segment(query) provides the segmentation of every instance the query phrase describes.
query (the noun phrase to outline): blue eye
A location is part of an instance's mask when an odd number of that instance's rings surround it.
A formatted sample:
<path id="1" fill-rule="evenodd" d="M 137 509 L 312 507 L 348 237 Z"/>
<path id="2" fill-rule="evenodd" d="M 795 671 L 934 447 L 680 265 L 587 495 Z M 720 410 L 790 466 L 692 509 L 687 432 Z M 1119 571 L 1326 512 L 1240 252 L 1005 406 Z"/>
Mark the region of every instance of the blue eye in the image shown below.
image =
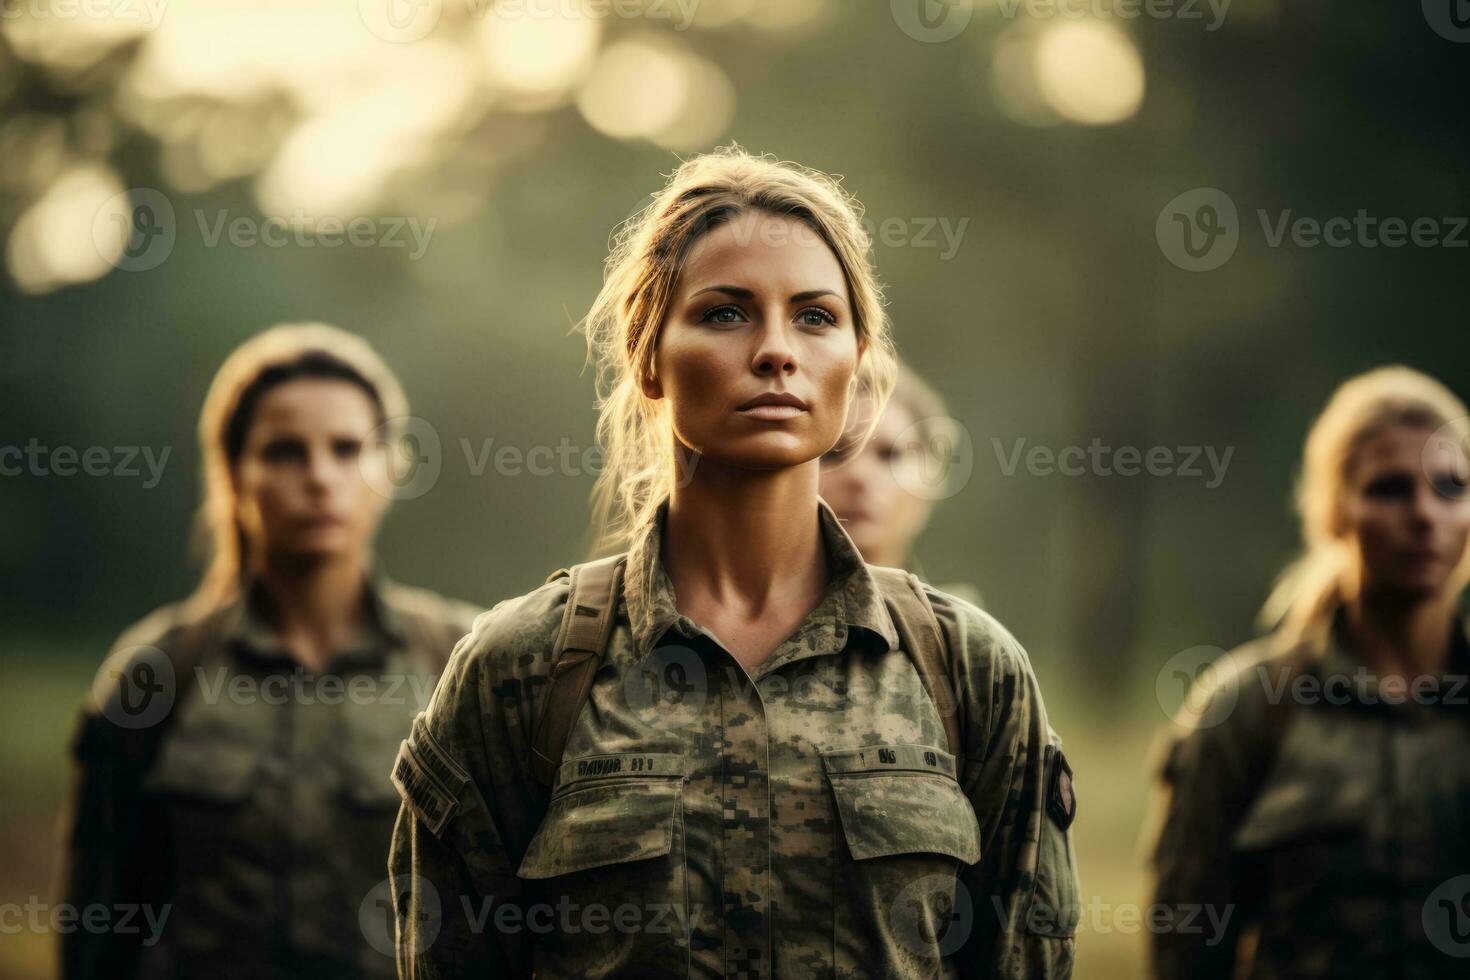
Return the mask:
<path id="1" fill-rule="evenodd" d="M 835 316 L 825 309 L 818 307 L 809 307 L 797 314 L 797 318 L 803 325 L 817 327 L 828 325 L 835 325 L 837 321 Z"/>
<path id="2" fill-rule="evenodd" d="M 744 315 L 737 306 L 723 305 L 707 310 L 701 317 L 701 322 L 728 324 L 745 321 Z"/>

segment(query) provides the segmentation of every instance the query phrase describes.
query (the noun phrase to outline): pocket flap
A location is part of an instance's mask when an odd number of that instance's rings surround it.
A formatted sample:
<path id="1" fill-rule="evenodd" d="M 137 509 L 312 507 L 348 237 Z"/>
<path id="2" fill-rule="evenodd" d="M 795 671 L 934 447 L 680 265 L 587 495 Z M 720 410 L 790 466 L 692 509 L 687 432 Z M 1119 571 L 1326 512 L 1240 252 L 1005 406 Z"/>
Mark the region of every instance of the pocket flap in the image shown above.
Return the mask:
<path id="1" fill-rule="evenodd" d="M 1364 813 L 1369 802 L 1367 783 L 1349 779 L 1332 784 L 1322 779 L 1309 781 L 1281 781 L 1267 787 L 1257 799 L 1235 832 L 1232 842 L 1235 849 L 1242 852 L 1269 849 L 1290 839 L 1315 835 L 1349 832 L 1362 826 Z"/>
<path id="2" fill-rule="evenodd" d="M 519 867 L 517 874 L 522 879 L 543 879 L 603 866 L 643 860 L 668 854 L 672 850 L 674 829 L 680 805 L 686 760 L 675 754 L 627 754 L 583 758 L 563 763 L 549 808 Z"/>
<path id="3" fill-rule="evenodd" d="M 825 753 L 823 759 L 848 847 L 855 861 L 911 852 L 944 854 L 969 865 L 978 862 L 981 854 L 979 825 L 973 809 L 954 777 L 954 759 L 949 753 L 925 745 L 871 746 Z"/>
<path id="4" fill-rule="evenodd" d="M 247 795 L 258 767 L 259 755 L 253 746 L 217 739 L 202 740 L 183 737 L 165 737 L 157 760 L 144 780 L 145 790 L 222 803 L 237 802 Z"/>

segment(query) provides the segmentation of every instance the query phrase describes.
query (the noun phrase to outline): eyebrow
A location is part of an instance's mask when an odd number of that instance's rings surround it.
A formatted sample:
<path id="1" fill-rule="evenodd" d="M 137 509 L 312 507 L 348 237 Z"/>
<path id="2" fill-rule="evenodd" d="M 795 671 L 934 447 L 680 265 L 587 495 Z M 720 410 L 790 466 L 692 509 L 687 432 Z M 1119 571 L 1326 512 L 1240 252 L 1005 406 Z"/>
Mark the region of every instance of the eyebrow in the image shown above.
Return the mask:
<path id="1" fill-rule="evenodd" d="M 751 290 L 741 287 L 730 285 L 715 285 L 706 287 L 691 294 L 691 298 L 710 292 L 719 292 L 743 299 L 753 299 L 755 294 Z M 816 289 L 796 293 L 790 296 L 789 302 L 803 302 L 826 296 L 841 298 L 840 294 L 830 289 Z"/>

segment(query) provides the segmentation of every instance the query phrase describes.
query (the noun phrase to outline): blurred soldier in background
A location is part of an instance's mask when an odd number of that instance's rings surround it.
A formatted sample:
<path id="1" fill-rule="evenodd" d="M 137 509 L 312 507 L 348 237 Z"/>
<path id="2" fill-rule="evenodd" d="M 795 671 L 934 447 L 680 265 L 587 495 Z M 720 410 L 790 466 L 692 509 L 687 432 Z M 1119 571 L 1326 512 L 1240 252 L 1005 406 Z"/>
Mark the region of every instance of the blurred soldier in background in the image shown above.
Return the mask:
<path id="1" fill-rule="evenodd" d="M 121 635 L 81 715 L 71 750 L 77 771 L 60 839 L 63 900 L 75 906 L 143 907 L 134 931 L 80 929 L 61 935 L 63 977 L 355 978 L 393 975 L 392 924 L 386 887 L 376 905 L 372 893 L 383 881 L 397 795 L 388 776 L 395 753 L 455 642 L 471 625 L 475 609 L 383 579 L 373 566 L 372 542 L 388 501 L 378 480 L 389 479 L 385 432 L 408 411 L 398 381 L 362 339 L 324 325 L 279 326 L 246 342 L 229 357 L 212 383 L 199 424 L 206 494 L 200 516 L 213 554 L 202 584 L 190 600 L 160 609 Z"/>
<path id="2" fill-rule="evenodd" d="M 1153 852 L 1154 900 L 1170 913 L 1152 937 L 1154 976 L 1168 980 L 1224 980 L 1229 977 L 1356 978 L 1464 976 L 1470 947 L 1470 832 L 1470 689 L 1470 643 L 1456 604 L 1467 580 L 1466 409 L 1435 379 L 1395 366 L 1351 379 L 1336 392 L 1308 436 L 1298 495 L 1306 551 L 1284 575 L 1264 610 L 1276 632 L 1229 654 L 1204 673 L 1172 729 L 1161 773 L 1161 820 Z"/>
<path id="3" fill-rule="evenodd" d="M 912 545 L 927 524 L 933 506 L 930 500 L 911 491 L 923 473 L 907 473 L 929 463 L 934 451 L 925 426 L 944 419 L 945 407 L 937 395 L 906 366 L 900 366 L 893 392 L 874 426 L 872 418 L 878 406 L 871 392 L 862 389 L 853 399 L 849 425 L 839 443 L 823 457 L 820 492 L 868 563 L 908 569 L 912 561 Z"/>
<path id="4" fill-rule="evenodd" d="M 941 397 L 906 365 L 900 364 L 893 391 L 874 426 L 873 417 L 877 404 L 871 393 L 863 388 L 853 399 L 848 425 L 841 441 L 823 457 L 819 491 L 868 563 L 905 569 L 926 578 L 912 548 L 927 525 L 934 505 L 935 494 L 926 492 L 943 483 L 949 461 L 942 456 L 951 421 Z M 941 590 L 980 605 L 979 589 L 967 583 L 944 582 Z"/>

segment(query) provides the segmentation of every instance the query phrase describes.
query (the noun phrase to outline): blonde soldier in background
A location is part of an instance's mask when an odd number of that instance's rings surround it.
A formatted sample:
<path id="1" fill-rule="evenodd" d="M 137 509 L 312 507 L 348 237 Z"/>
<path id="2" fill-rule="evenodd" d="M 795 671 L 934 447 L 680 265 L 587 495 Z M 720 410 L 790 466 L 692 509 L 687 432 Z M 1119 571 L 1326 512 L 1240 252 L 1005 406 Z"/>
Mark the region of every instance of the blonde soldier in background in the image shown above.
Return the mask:
<path id="1" fill-rule="evenodd" d="M 392 928 L 384 870 L 397 796 L 388 776 L 395 750 L 427 697 L 451 644 L 468 630 L 476 609 L 382 579 L 372 568 L 372 541 L 388 500 L 368 483 L 386 478 L 385 423 L 408 412 L 398 382 L 366 342 L 331 326 L 279 326 L 248 341 L 229 357 L 213 381 L 199 423 L 206 493 L 201 518 L 214 553 L 205 580 L 190 601 L 161 608 L 121 636 L 99 677 L 72 744 L 76 780 L 62 825 L 61 890 L 70 907 L 143 908 L 133 930 L 76 930 L 62 935 L 61 972 L 65 978 L 352 978 L 392 976 Z"/>
<path id="2" fill-rule="evenodd" d="M 689 160 L 620 239 L 586 329 L 607 383 L 599 430 L 607 451 L 600 498 L 630 550 L 583 566 L 483 615 L 457 650 L 426 714 L 417 720 L 394 770 L 405 801 L 393 842 L 402 977 L 971 976 L 1062 979 L 1072 972 L 1077 886 L 1069 828 L 1075 808 L 1070 776 L 1024 651 L 993 618 L 898 571 L 867 565 L 817 493 L 820 459 L 837 441 L 860 378 L 884 401 L 894 371 L 887 325 L 855 206 L 827 176 L 731 149 Z"/>
<path id="3" fill-rule="evenodd" d="M 1272 635 L 1229 654 L 1202 677 L 1171 732 L 1160 777 L 1162 822 L 1153 848 L 1154 900 L 1173 914 L 1153 931 L 1153 974 L 1165 980 L 1225 980 L 1229 978 L 1418 978 L 1464 976 L 1470 941 L 1470 648 L 1457 604 L 1467 579 L 1470 504 L 1466 495 L 1466 407 L 1437 381 L 1406 368 L 1392 366 L 1351 379 L 1335 393 L 1307 439 L 1298 498 L 1307 552 L 1283 577 L 1265 612 L 1281 625 Z"/>
<path id="4" fill-rule="evenodd" d="M 953 435 L 948 427 L 953 424 L 939 395 L 905 365 L 900 362 L 892 394 L 880 412 L 871 392 L 862 389 L 853 400 L 847 427 L 841 440 L 823 457 L 819 492 L 869 564 L 903 568 L 925 578 L 912 548 L 930 519 L 936 496 L 949 478 L 946 450 Z M 943 591 L 980 606 L 980 591 L 967 583 L 945 582 Z"/>

